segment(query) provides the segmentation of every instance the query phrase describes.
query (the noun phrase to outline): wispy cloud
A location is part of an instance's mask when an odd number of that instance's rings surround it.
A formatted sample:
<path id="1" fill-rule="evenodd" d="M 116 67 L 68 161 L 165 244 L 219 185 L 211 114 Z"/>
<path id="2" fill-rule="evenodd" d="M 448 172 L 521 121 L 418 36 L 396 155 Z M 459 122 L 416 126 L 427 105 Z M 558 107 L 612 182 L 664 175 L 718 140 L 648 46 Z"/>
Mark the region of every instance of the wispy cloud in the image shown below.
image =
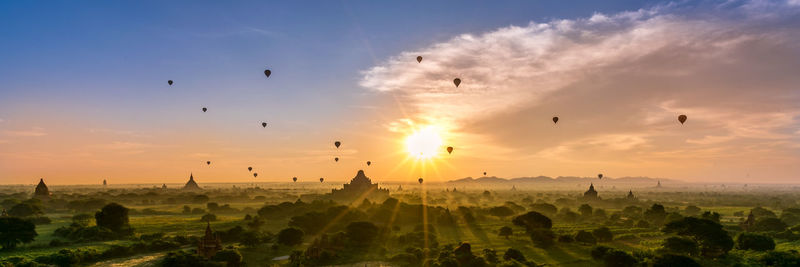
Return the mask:
<path id="1" fill-rule="evenodd" d="M 768 153 L 790 148 L 800 127 L 800 93 L 795 89 L 800 80 L 791 70 L 800 69 L 800 28 L 792 26 L 800 24 L 800 7 L 796 2 L 730 1 L 718 6 L 669 4 L 653 8 L 615 14 L 595 14 L 588 18 L 534 22 L 521 26 L 510 26 L 479 34 L 466 33 L 419 50 L 403 52 L 363 72 L 360 85 L 374 92 L 389 92 L 406 102 L 406 116 L 386 125 L 388 130 L 397 131 L 414 124 L 434 123 L 462 131 L 495 136 L 494 142 L 526 151 L 555 156 L 588 149 L 635 150 L 642 157 L 666 155 L 673 151 L 694 151 L 700 154 L 733 150 L 735 146 L 757 147 L 769 145 Z M 563 114 L 565 120 L 557 126 L 573 129 L 558 131 L 526 126 L 555 114 Z M 526 141 L 535 137 L 547 138 L 542 133 L 559 134 L 546 142 Z M 684 126 L 677 123 L 678 114 L 688 114 L 689 120 Z M 457 77 L 463 81 L 459 87 L 454 86 L 452 80 Z M 415 56 L 424 56 L 421 63 L 416 63 Z M 493 125 L 488 131 L 480 125 Z"/>
<path id="2" fill-rule="evenodd" d="M 44 129 L 39 127 L 35 127 L 29 130 L 7 130 L 2 132 L 7 136 L 14 137 L 37 137 L 46 136 L 47 134 L 44 130 Z"/>

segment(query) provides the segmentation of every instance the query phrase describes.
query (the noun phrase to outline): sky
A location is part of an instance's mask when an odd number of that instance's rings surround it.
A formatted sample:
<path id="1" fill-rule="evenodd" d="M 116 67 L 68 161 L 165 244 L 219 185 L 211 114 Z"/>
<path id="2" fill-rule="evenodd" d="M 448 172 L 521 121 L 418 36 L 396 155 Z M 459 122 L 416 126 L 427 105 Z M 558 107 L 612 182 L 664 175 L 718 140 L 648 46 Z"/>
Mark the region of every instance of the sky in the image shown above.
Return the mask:
<path id="1" fill-rule="evenodd" d="M 13 1 L 0 4 L 0 184 L 34 184 L 42 177 L 50 184 L 149 183 L 181 183 L 192 173 L 198 182 L 287 182 L 296 176 L 302 181 L 347 181 L 361 168 L 375 181 L 439 181 L 487 175 L 501 177 L 553 176 L 658 177 L 694 182 L 796 183 L 800 169 L 800 0 L 781 1 L 502 1 L 302 1 L 280 2 L 250 1 L 223 2 L 215 1 Z M 408 151 L 408 136 L 420 131 L 436 133 L 435 156 L 419 158 Z M 684 125 L 676 120 L 680 113 L 689 116 Z M 252 166 L 259 175 L 255 179 L 246 167 Z M 454 77 L 463 80 L 456 88 Z M 264 68 L 273 72 L 267 79 Z"/>

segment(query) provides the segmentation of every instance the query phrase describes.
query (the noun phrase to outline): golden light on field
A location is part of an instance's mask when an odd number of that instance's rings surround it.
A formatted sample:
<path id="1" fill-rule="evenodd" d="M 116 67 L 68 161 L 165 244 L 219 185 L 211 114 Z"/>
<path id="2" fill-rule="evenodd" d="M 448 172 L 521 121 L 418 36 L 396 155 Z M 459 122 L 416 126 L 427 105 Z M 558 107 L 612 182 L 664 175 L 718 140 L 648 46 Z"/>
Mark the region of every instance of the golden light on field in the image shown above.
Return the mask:
<path id="1" fill-rule="evenodd" d="M 418 159 L 431 159 L 440 153 L 443 143 L 441 135 L 438 129 L 433 126 L 426 126 L 415 131 L 408 136 L 406 138 L 405 142 L 407 151 L 409 155 Z"/>

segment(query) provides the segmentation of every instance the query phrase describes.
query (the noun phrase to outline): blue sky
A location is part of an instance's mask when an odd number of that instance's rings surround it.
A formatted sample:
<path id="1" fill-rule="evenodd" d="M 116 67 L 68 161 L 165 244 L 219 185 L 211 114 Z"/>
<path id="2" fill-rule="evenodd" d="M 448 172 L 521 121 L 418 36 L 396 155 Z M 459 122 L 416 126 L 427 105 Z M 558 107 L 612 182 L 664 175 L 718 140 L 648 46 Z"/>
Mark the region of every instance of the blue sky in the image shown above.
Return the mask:
<path id="1" fill-rule="evenodd" d="M 409 70 L 394 61 L 408 53 L 463 51 L 442 49 L 436 45 L 457 45 L 463 33 L 491 43 L 496 40 L 483 35 L 514 33 L 509 27 L 535 28 L 533 22 L 559 27 L 558 21 L 576 22 L 605 18 L 618 23 L 606 29 L 587 24 L 586 30 L 609 36 L 637 28 L 646 28 L 664 21 L 677 32 L 707 23 L 737 26 L 742 37 L 749 34 L 748 29 L 764 27 L 769 31 L 792 25 L 793 0 L 786 9 L 757 1 L 713 2 L 595 1 L 301 1 L 279 2 L 249 1 L 55 1 L 49 2 L 18 1 L 0 3 L 0 111 L 0 146 L 7 146 L 0 168 L 12 173 L 14 181 L 26 181 L 42 174 L 56 175 L 59 165 L 40 168 L 22 167 L 74 154 L 98 164 L 75 169 L 75 176 L 101 176 L 122 165 L 101 162 L 100 158 L 131 162 L 127 169 L 168 168 L 145 159 L 174 150 L 180 150 L 173 158 L 188 157 L 169 172 L 141 174 L 173 177 L 193 168 L 188 162 L 241 153 L 261 158 L 265 165 L 279 164 L 273 159 L 289 155 L 316 164 L 305 156 L 328 153 L 316 151 L 297 156 L 290 150 L 307 150 L 327 144 L 332 139 L 355 139 L 367 131 L 373 140 L 349 151 L 355 162 L 376 154 L 382 139 L 402 139 L 402 135 L 391 130 L 393 122 L 406 119 L 420 123 L 425 116 L 444 116 L 414 98 L 417 91 L 402 89 L 381 90 L 386 83 L 402 84 L 408 80 L 392 80 Z M 530 153 L 551 155 L 543 144 L 532 145 L 509 133 L 489 131 L 487 126 L 519 132 L 516 122 L 496 123 L 521 115 L 523 108 L 512 110 L 488 109 L 493 117 L 455 123 L 452 139 L 482 142 L 487 149 L 472 149 L 471 160 L 509 158 L 514 148 L 530 147 L 538 149 Z M 523 169 L 509 165 L 524 165 L 530 162 L 498 161 L 492 168 L 507 176 L 538 175 L 582 175 L 559 170 Z M 715 173 L 710 169 L 676 172 L 620 171 L 618 175 L 675 176 L 688 179 Z M 614 138 L 658 146 L 677 141 L 622 132 L 609 133 Z M 686 138 L 683 143 L 699 140 L 733 138 L 714 128 Z M 270 122 L 269 133 L 258 135 L 240 130 L 263 121 Z M 463 61 L 447 58 L 455 67 L 471 64 L 468 57 L 479 53 L 498 54 L 492 48 L 469 52 Z M 480 168 L 462 171 L 444 171 L 441 178 L 457 178 L 480 172 Z M 786 105 L 785 115 L 792 119 L 796 105 L 765 101 L 764 105 Z M 796 130 L 797 122 L 793 119 L 777 131 L 786 134 Z M 319 173 L 349 174 L 355 166 L 336 171 L 320 167 Z M 644 14 L 628 27 L 625 14 L 638 12 Z M 652 100 L 663 108 L 680 96 Z M 749 9 L 780 18 L 777 22 L 753 15 Z M 574 140 L 562 140 L 561 148 L 588 138 L 576 136 Z M 125 156 L 101 151 L 133 149 Z M 513 40 L 546 40 L 544 32 L 534 38 L 520 37 Z M 709 33 L 722 32 L 724 27 L 701 28 Z M 231 171 L 208 174 L 222 180 Z M 261 73 L 267 67 L 274 73 L 268 80 Z M 465 77 L 465 85 L 469 86 L 479 76 Z M 586 81 L 573 77 L 575 82 L 556 91 L 567 88 Z M 369 70 L 381 80 L 364 77 Z M 797 155 L 796 147 L 781 152 Z M 532 101 L 527 110 L 541 108 Z M 165 83 L 170 78 L 176 82 L 172 88 Z M 200 107 L 208 107 L 210 112 L 202 115 Z M 521 140 L 517 144 L 496 140 Z M 245 158 L 230 164 L 246 164 Z M 279 170 L 280 175 L 288 175 L 290 170 Z M 137 181 L 150 178 L 125 177 Z M 661 43 L 670 44 L 673 40 L 667 38 Z M 381 175 L 396 175 L 388 170 Z M 727 175 L 712 175 L 723 180 Z M 662 95 L 654 91 L 647 96 Z"/>

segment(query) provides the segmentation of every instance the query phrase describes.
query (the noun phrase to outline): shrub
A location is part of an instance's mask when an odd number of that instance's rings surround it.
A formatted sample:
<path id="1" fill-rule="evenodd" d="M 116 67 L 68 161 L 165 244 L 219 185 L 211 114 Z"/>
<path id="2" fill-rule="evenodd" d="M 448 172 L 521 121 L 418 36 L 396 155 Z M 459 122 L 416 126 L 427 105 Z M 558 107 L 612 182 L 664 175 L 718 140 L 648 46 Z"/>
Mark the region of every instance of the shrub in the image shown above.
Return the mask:
<path id="1" fill-rule="evenodd" d="M 574 239 L 576 241 L 585 245 L 593 245 L 597 243 L 597 239 L 589 232 L 584 230 L 580 230 L 576 235 Z"/>
<path id="2" fill-rule="evenodd" d="M 293 246 L 301 244 L 304 234 L 302 230 L 296 228 L 290 227 L 291 228 L 286 228 L 282 230 L 278 233 L 278 243 L 284 245 L 289 246 Z"/>
<path id="3" fill-rule="evenodd" d="M 752 233 L 742 233 L 737 236 L 736 241 L 736 248 L 743 250 L 747 250 L 764 251 L 773 250 L 775 247 L 775 242 L 771 237 L 763 235 Z"/>
<path id="4" fill-rule="evenodd" d="M 595 229 L 592 233 L 595 238 L 596 238 L 598 242 L 609 242 L 613 240 L 613 235 L 609 228 L 605 227 L 602 227 Z"/>
<path id="5" fill-rule="evenodd" d="M 685 267 L 701 267 L 701 265 L 691 258 L 686 256 L 680 255 L 675 255 L 668 254 L 657 257 L 653 261 L 653 267 L 672 267 L 676 266 Z"/>
<path id="6" fill-rule="evenodd" d="M 535 229 L 530 231 L 530 237 L 534 245 L 538 247 L 545 248 L 551 247 L 554 243 L 555 238 L 555 234 L 549 229 L 544 229 L 538 228 L 540 229 Z"/>

